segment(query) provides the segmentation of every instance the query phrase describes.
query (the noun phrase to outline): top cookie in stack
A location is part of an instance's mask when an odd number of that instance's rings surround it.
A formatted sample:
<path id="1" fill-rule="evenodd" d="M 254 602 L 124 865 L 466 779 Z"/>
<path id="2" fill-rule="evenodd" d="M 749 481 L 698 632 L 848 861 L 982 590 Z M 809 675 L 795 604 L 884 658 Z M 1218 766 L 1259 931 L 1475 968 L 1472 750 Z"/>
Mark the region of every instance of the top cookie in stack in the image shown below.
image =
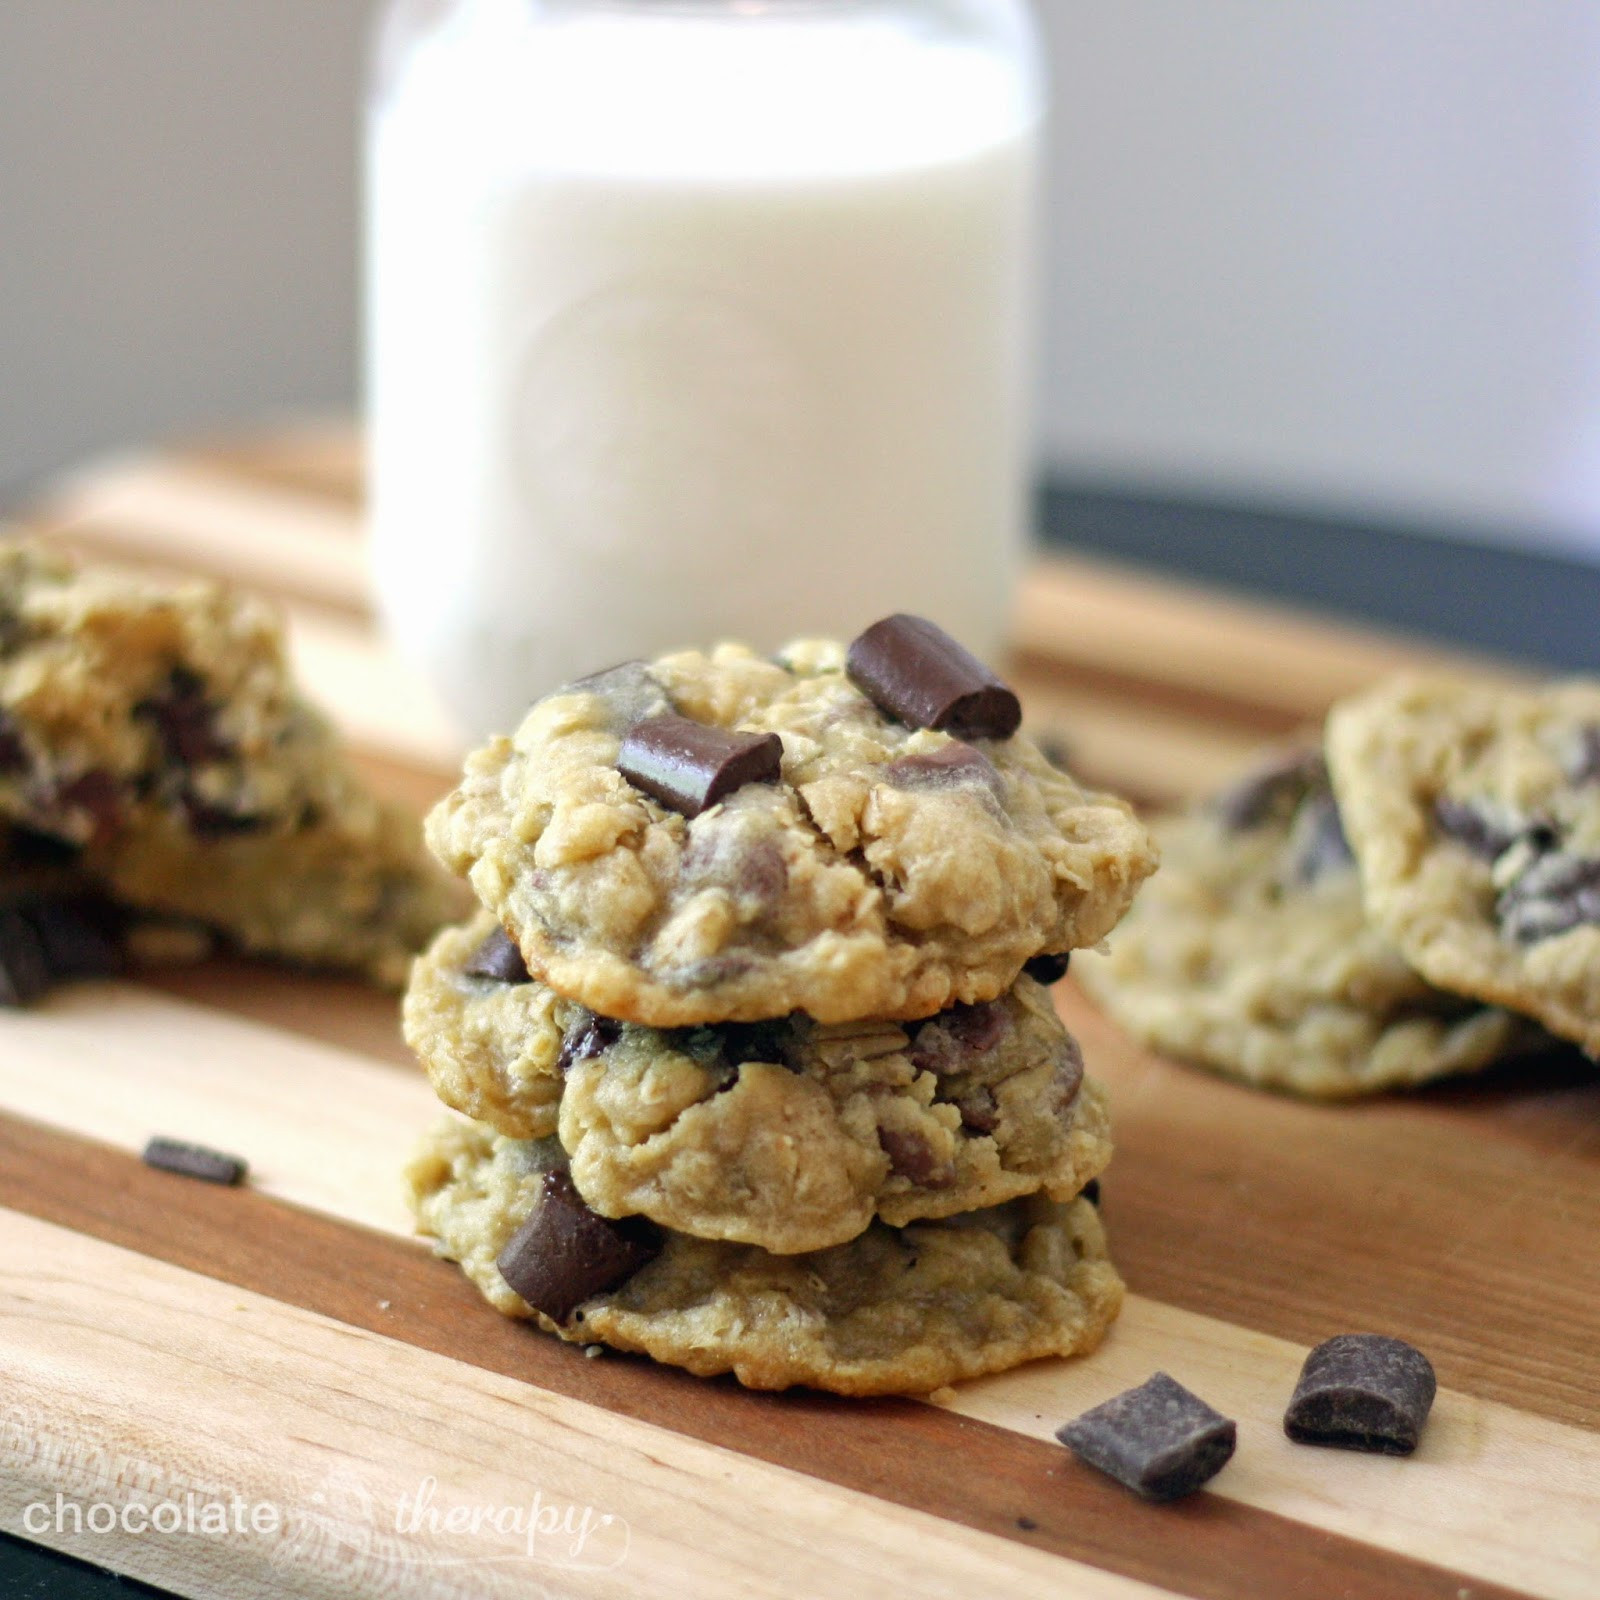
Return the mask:
<path id="1" fill-rule="evenodd" d="M 1156 863 L 1145 833 L 1123 802 L 1086 791 L 1019 735 L 1016 696 L 949 638 L 920 618 L 889 617 L 843 648 L 807 640 L 768 659 L 735 644 L 630 664 L 573 684 L 535 705 L 514 737 L 490 741 L 428 823 L 431 847 L 477 891 L 481 917 L 442 936 L 418 966 L 407 1001 L 407 1032 L 443 1099 L 478 1122 L 445 1130 L 411 1172 L 418 1217 L 501 1308 L 575 1339 L 602 1341 L 767 1387 L 802 1381 L 856 1393 L 919 1388 L 1097 1341 L 1121 1294 L 1091 1207 L 1074 1199 L 1110 1156 L 1102 1100 L 1047 998 L 1070 950 L 1103 939 Z"/>

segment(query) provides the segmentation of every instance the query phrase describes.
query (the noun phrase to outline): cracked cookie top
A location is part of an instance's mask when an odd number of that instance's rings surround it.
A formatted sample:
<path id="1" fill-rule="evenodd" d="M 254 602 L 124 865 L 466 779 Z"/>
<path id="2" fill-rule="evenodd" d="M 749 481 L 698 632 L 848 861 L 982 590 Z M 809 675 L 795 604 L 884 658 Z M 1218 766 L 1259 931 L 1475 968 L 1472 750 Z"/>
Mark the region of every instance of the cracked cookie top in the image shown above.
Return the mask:
<path id="1" fill-rule="evenodd" d="M 1419 970 L 1439 985 L 1535 1016 L 1552 1031 L 1600 1055 L 1600 683 L 1579 680 L 1528 691 L 1477 681 L 1407 676 L 1335 707 L 1328 725 L 1328 757 L 1363 880 L 1368 913 Z"/>
<path id="2" fill-rule="evenodd" d="M 905 1024 L 877 1021 L 824 1025 L 800 1014 L 773 1021 L 661 1030 L 602 1019 L 535 980 L 507 972 L 493 956 L 500 936 L 486 913 L 473 924 L 444 932 L 416 966 L 405 1004 L 405 1032 L 444 1102 L 516 1139 L 558 1134 L 585 1202 L 607 1217 L 642 1216 L 697 1236 L 753 1243 L 782 1254 L 823 1248 L 853 1238 L 877 1216 L 895 1224 L 975 1209 L 1039 1190 L 1070 1199 L 1104 1168 L 1111 1153 L 1102 1095 L 1084 1076 L 1081 1054 L 1053 1010 L 1047 989 L 1024 976 L 1002 998 Z"/>
<path id="3" fill-rule="evenodd" d="M 968 725 L 966 739 L 899 720 L 854 684 L 840 645 L 805 640 L 769 659 L 733 643 L 624 666 L 569 686 L 536 704 L 514 736 L 496 738 L 469 758 L 462 783 L 428 818 L 428 841 L 446 867 L 469 878 L 480 899 L 515 938 L 531 971 L 598 1014 L 662 1028 L 806 1013 L 825 1024 L 867 1016 L 908 1019 L 1002 995 L 1031 957 L 1096 943 L 1114 926 L 1156 861 L 1145 831 L 1122 800 L 1085 790 L 1022 736 L 990 737 Z M 777 736 L 776 770 L 728 789 L 727 762 L 751 759 L 749 739 L 726 740 L 717 760 L 686 776 L 679 718 L 733 736 Z M 631 734 L 644 726 L 658 735 L 630 746 L 629 779 L 617 765 Z"/>
<path id="4" fill-rule="evenodd" d="M 1275 753 L 1220 796 L 1159 828 L 1164 866 L 1103 954 L 1085 953 L 1072 963 L 1080 985 L 1137 1038 L 1161 1051 L 1258 1085 L 1324 1098 L 1349 1097 L 1481 1068 L 1542 1038 L 1531 1023 L 1431 986 L 1367 918 L 1357 875 L 1320 751 L 1296 747 Z"/>

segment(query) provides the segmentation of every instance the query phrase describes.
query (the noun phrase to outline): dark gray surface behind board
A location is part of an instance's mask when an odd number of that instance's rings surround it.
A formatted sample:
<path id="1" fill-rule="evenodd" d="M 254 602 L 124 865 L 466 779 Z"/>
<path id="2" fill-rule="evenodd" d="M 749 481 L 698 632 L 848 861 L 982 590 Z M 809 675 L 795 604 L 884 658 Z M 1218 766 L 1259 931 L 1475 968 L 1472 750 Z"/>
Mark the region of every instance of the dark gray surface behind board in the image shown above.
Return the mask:
<path id="1" fill-rule="evenodd" d="M 1465 542 L 1418 530 L 1403 530 L 1183 499 L 1163 499 L 1092 485 L 1057 481 L 1040 495 L 1040 519 L 1047 545 L 1064 545 L 1140 567 L 1176 574 L 1557 669 L 1600 671 L 1600 565 L 1542 552 Z"/>

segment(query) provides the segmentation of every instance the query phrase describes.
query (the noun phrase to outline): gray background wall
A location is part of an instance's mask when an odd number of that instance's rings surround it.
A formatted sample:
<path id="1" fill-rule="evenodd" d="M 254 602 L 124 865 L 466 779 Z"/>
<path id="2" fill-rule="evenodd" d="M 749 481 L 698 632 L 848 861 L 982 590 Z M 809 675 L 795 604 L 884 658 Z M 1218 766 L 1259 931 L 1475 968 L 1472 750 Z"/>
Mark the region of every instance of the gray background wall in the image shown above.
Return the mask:
<path id="1" fill-rule="evenodd" d="M 1083 481 L 1189 491 L 1592 551 L 1600 559 L 1600 137 L 1600 6 L 1571 0 L 1041 0 L 1057 88 L 1040 444 L 1049 467 Z M 280 413 L 350 406 L 356 385 L 356 129 L 367 0 L 5 0 L 0 6 L 0 494 L 93 450 Z"/>

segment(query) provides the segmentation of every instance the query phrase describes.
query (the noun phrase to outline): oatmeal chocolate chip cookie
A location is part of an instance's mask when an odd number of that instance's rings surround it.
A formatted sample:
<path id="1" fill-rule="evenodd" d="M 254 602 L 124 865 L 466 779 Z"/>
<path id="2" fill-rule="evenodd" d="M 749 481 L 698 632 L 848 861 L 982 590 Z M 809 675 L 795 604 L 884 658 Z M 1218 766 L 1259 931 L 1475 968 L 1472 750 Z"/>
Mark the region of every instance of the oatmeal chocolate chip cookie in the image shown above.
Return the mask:
<path id="1" fill-rule="evenodd" d="M 631 664 L 574 684 L 535 705 L 513 738 L 497 738 L 470 757 L 462 784 L 429 817 L 428 841 L 447 868 L 469 877 L 480 899 L 515 936 L 532 971 L 598 1013 L 658 1027 L 763 1019 L 802 1010 L 824 1022 L 928 1015 L 956 1002 L 984 1002 L 1005 992 L 1028 958 L 1097 942 L 1113 927 L 1156 862 L 1144 831 L 1123 801 L 1084 790 L 1022 737 L 958 739 L 887 713 L 850 680 L 839 645 L 804 641 L 772 661 L 736 644 Z M 746 781 L 690 816 L 717 778 L 709 761 L 674 779 L 673 806 L 631 781 L 617 765 L 632 731 L 671 717 L 745 736 L 776 735 L 783 746 L 778 781 Z"/>
<path id="2" fill-rule="evenodd" d="M 1328 723 L 1328 757 L 1360 869 L 1369 916 L 1425 976 L 1444 987 L 1529 1014 L 1594 1055 L 1600 1054 L 1600 681 L 1574 681 L 1535 691 L 1443 678 L 1406 677 L 1336 706 Z"/>
<path id="3" fill-rule="evenodd" d="M 417 964 L 405 1002 L 405 1032 L 444 1103 L 517 1139 L 559 1135 L 583 1199 L 606 1216 L 644 1215 L 669 1228 L 786 1253 L 817 1250 L 854 1238 L 877 1216 L 895 1225 L 991 1206 L 1035 1190 L 1070 1199 L 1104 1168 L 1111 1153 L 1103 1096 L 1083 1075 L 1081 1055 L 1053 1010 L 1047 991 L 1025 976 L 998 1001 L 953 1008 L 924 1021 L 820 1025 L 799 1014 L 778 1021 L 660 1030 L 603 1019 L 503 963 L 515 950 L 484 913 L 470 925 L 445 931 Z"/>
<path id="4" fill-rule="evenodd" d="M 84 568 L 31 545 L 4 542 L 0 547 L 0 817 L 78 887 L 133 911 L 201 923 L 241 950 L 317 965 L 360 970 L 388 983 L 402 983 L 410 957 L 460 906 L 460 893 L 428 859 L 413 820 L 378 801 L 355 776 L 328 725 L 293 691 L 277 620 L 265 606 L 201 581 L 171 586 Z"/>
<path id="5" fill-rule="evenodd" d="M 1314 748 L 1278 754 L 1226 793 L 1162 830 L 1163 867 L 1103 954 L 1081 953 L 1072 966 L 1081 983 L 1127 1030 L 1151 1047 L 1255 1084 L 1325 1098 L 1348 1097 L 1485 1067 L 1533 1041 L 1538 1032 L 1505 1012 L 1460 999 L 1428 985 L 1365 916 L 1360 888 L 1320 754 Z"/>
<path id="6" fill-rule="evenodd" d="M 408 1170 L 409 1197 L 420 1228 L 508 1316 L 529 1317 L 566 1340 L 641 1352 L 704 1377 L 730 1371 L 749 1388 L 776 1389 L 801 1384 L 851 1395 L 918 1393 L 1045 1356 L 1082 1354 L 1098 1346 L 1120 1306 L 1123 1292 L 1093 1206 L 1083 1199 L 1065 1204 L 1034 1196 L 950 1219 L 895 1228 L 876 1222 L 850 1243 L 804 1255 L 773 1255 L 753 1246 L 709 1241 L 666 1230 L 625 1232 L 582 1211 L 566 1178 L 557 1141 L 510 1141 L 481 1126 L 454 1123 L 438 1129 Z M 536 1310 L 507 1281 L 507 1273 L 547 1310 Z"/>

